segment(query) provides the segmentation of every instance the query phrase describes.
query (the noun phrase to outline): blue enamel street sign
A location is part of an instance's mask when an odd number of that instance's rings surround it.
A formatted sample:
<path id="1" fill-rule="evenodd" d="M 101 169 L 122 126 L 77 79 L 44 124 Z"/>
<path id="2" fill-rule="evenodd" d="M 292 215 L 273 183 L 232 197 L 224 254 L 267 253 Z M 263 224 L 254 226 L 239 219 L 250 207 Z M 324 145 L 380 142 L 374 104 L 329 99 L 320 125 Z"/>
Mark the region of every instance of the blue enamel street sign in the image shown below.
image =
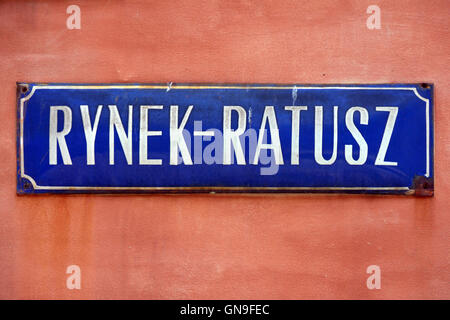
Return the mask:
<path id="1" fill-rule="evenodd" d="M 18 107 L 18 172 L 17 193 L 22 194 L 32 193 L 149 192 L 319 192 L 384 193 L 433 195 L 433 86 L 428 84 L 326 85 L 247 85 L 131 84 L 55 84 L 17 83 Z"/>

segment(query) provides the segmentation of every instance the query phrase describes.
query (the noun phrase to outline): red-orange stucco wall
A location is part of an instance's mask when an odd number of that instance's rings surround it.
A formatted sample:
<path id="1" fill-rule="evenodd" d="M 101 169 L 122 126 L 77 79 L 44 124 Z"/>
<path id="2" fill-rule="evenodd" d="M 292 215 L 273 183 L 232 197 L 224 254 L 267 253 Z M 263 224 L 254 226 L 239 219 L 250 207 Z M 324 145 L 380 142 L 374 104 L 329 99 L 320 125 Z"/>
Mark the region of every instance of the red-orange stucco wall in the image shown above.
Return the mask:
<path id="1" fill-rule="evenodd" d="M 450 110 L 449 72 L 450 58 L 450 1 L 356 1 L 85 1 L 64 1 L 1 1 L 0 7 L 0 298 L 194 298 L 292 299 L 313 298 L 450 298 L 450 214 L 449 210 Z M 16 196 L 16 81 L 41 82 L 170 82 L 295 83 L 356 83 L 435 82 L 435 196 L 431 198 L 391 196 L 335 195 L 133 195 L 114 196 L 74 195 Z M 66 267 L 73 264 L 81 267 L 81 290 L 67 290 L 66 285 Z M 81 7 L 81 30 L 68 30 L 66 7 L 75 3 Z M 381 30 L 368 30 L 366 9 L 371 3 L 381 7 Z M 366 285 L 368 265 L 379 265 L 381 269 L 381 290 L 369 290 Z"/>

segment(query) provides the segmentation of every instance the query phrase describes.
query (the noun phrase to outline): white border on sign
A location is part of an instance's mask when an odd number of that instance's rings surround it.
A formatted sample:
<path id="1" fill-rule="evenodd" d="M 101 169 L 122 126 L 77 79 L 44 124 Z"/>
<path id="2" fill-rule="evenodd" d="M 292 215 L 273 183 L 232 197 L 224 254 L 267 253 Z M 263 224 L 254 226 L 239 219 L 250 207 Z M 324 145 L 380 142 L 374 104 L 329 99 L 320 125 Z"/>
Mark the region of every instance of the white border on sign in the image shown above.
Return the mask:
<path id="1" fill-rule="evenodd" d="M 413 91 L 416 96 L 426 104 L 426 172 L 425 176 L 429 178 L 430 170 L 430 126 L 429 99 L 423 97 L 417 92 L 417 88 L 405 87 L 358 87 L 352 86 L 348 87 L 332 86 L 327 87 L 321 86 L 262 86 L 204 85 L 184 85 L 174 86 L 170 83 L 167 85 L 34 85 L 30 93 L 26 96 L 20 99 L 20 176 L 29 180 L 35 190 L 101 190 L 110 191 L 119 190 L 139 191 L 152 190 L 156 191 L 185 190 L 261 190 L 273 191 L 277 190 L 294 191 L 306 191 L 310 190 L 325 191 L 359 191 L 368 190 L 377 191 L 394 190 L 398 191 L 405 190 L 410 190 L 409 186 L 403 187 L 102 187 L 80 186 L 41 186 L 37 184 L 35 180 L 24 172 L 24 162 L 23 129 L 24 120 L 23 111 L 24 103 L 32 97 L 36 90 L 43 89 L 164 89 L 168 90 L 185 89 L 284 89 L 288 90 L 297 89 L 312 90 L 316 89 L 357 90 L 408 90 Z"/>

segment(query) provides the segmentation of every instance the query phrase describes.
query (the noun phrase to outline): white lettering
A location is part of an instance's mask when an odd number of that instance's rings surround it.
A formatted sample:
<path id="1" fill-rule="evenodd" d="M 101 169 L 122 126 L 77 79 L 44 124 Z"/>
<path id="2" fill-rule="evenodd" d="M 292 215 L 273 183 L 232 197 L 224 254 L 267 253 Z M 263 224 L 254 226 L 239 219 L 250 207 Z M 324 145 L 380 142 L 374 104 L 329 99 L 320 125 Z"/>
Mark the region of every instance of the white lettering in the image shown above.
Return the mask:
<path id="1" fill-rule="evenodd" d="M 132 118 L 133 106 L 129 104 L 128 123 L 128 134 L 126 134 L 119 114 L 116 105 L 109 105 L 110 115 L 109 145 L 110 151 L 109 164 L 112 165 L 114 164 L 114 129 L 116 129 L 123 150 L 127 161 L 128 165 L 132 165 Z"/>
<path id="2" fill-rule="evenodd" d="M 357 110 L 360 114 L 360 123 L 364 125 L 368 125 L 368 121 L 369 115 L 367 109 L 360 107 L 351 107 L 346 113 L 346 125 L 348 129 L 359 146 L 359 158 L 355 160 L 353 157 L 353 145 L 345 145 L 345 158 L 347 162 L 351 165 L 361 165 L 365 163 L 367 159 L 368 153 L 368 147 L 367 143 L 358 129 L 354 123 L 354 114 Z"/>
<path id="3" fill-rule="evenodd" d="M 307 106 L 286 106 L 285 109 L 286 110 L 292 111 L 291 137 L 291 164 L 294 165 L 298 165 L 299 163 L 299 142 L 300 120 L 300 112 L 304 110 L 306 111 L 307 110 Z"/>
<path id="4" fill-rule="evenodd" d="M 57 165 L 57 145 L 59 145 L 64 165 L 72 165 L 71 159 L 66 142 L 65 137 L 70 131 L 72 126 L 72 114 L 71 109 L 67 106 L 50 106 L 49 141 L 49 165 Z M 63 130 L 58 132 L 57 130 L 58 126 L 58 119 L 57 115 L 58 111 L 62 111 L 64 114 L 64 119 Z"/>
<path id="5" fill-rule="evenodd" d="M 239 106 L 224 106 L 223 119 L 223 141 L 224 145 L 223 158 L 223 164 L 227 165 L 231 164 L 231 146 L 232 144 L 236 154 L 237 164 L 241 165 L 245 165 L 245 157 L 244 152 L 241 145 L 239 137 L 245 132 L 246 126 L 246 113 L 245 109 Z M 235 130 L 231 130 L 231 115 L 232 111 L 236 111 L 238 114 L 238 128 Z"/>
<path id="6" fill-rule="evenodd" d="M 387 120 L 382 140 L 376 159 L 375 164 L 376 165 L 397 166 L 398 162 L 386 161 L 385 162 L 385 158 L 395 124 L 396 119 L 398 112 L 398 107 L 376 107 L 376 111 L 380 111 L 389 112 L 388 120 Z"/>
<path id="7" fill-rule="evenodd" d="M 334 163 L 336 159 L 337 155 L 338 130 L 338 118 L 337 120 L 338 112 L 338 106 L 334 106 L 334 118 L 333 141 L 333 150 L 331 158 L 327 160 L 323 158 L 323 150 L 322 146 L 323 142 L 323 106 L 315 106 L 315 146 L 314 150 L 315 158 L 316 162 L 321 165 L 330 165 Z"/>
<path id="8" fill-rule="evenodd" d="M 193 163 L 183 135 L 183 130 L 185 126 L 191 112 L 194 106 L 189 106 L 181 122 L 180 126 L 178 126 L 178 105 L 172 105 L 170 111 L 170 165 L 178 165 L 178 149 L 181 153 L 183 162 L 187 165 L 192 165 Z"/>
<path id="9" fill-rule="evenodd" d="M 89 107 L 86 105 L 80 105 L 80 107 L 85 135 L 86 142 L 87 158 L 87 165 L 95 165 L 95 142 L 97 130 L 101 112 L 103 106 L 101 105 L 98 106 L 94 122 L 94 126 L 92 129 L 89 112 Z"/>
<path id="10" fill-rule="evenodd" d="M 273 150 L 276 165 L 284 164 L 279 135 L 279 131 L 273 106 L 266 106 L 264 112 L 261 126 L 259 132 L 258 142 L 253 163 L 254 165 L 258 164 L 261 149 L 269 149 Z M 263 144 L 264 134 L 265 128 L 267 120 L 268 120 L 271 137 L 271 144 Z"/>
<path id="11" fill-rule="evenodd" d="M 150 106 L 146 105 L 140 105 L 140 134 L 139 147 L 140 145 L 139 152 L 139 165 L 162 165 L 162 159 L 148 159 L 148 136 L 161 136 L 163 131 L 148 131 L 148 110 L 151 109 L 155 110 L 159 110 L 163 109 L 163 105 L 154 105 Z"/>

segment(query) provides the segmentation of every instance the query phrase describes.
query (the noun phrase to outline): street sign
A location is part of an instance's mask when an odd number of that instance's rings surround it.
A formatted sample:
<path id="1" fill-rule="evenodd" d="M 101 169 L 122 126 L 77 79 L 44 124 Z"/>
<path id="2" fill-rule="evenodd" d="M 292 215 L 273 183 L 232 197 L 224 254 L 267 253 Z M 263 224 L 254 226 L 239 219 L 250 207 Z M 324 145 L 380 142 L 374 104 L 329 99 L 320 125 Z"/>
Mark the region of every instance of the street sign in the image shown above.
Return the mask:
<path id="1" fill-rule="evenodd" d="M 163 84 L 57 84 L 17 83 L 18 119 L 18 169 L 17 190 L 18 194 L 39 193 L 239 192 L 324 192 L 412 194 L 433 195 L 433 86 L 428 84 L 326 85 L 305 85 Z"/>

